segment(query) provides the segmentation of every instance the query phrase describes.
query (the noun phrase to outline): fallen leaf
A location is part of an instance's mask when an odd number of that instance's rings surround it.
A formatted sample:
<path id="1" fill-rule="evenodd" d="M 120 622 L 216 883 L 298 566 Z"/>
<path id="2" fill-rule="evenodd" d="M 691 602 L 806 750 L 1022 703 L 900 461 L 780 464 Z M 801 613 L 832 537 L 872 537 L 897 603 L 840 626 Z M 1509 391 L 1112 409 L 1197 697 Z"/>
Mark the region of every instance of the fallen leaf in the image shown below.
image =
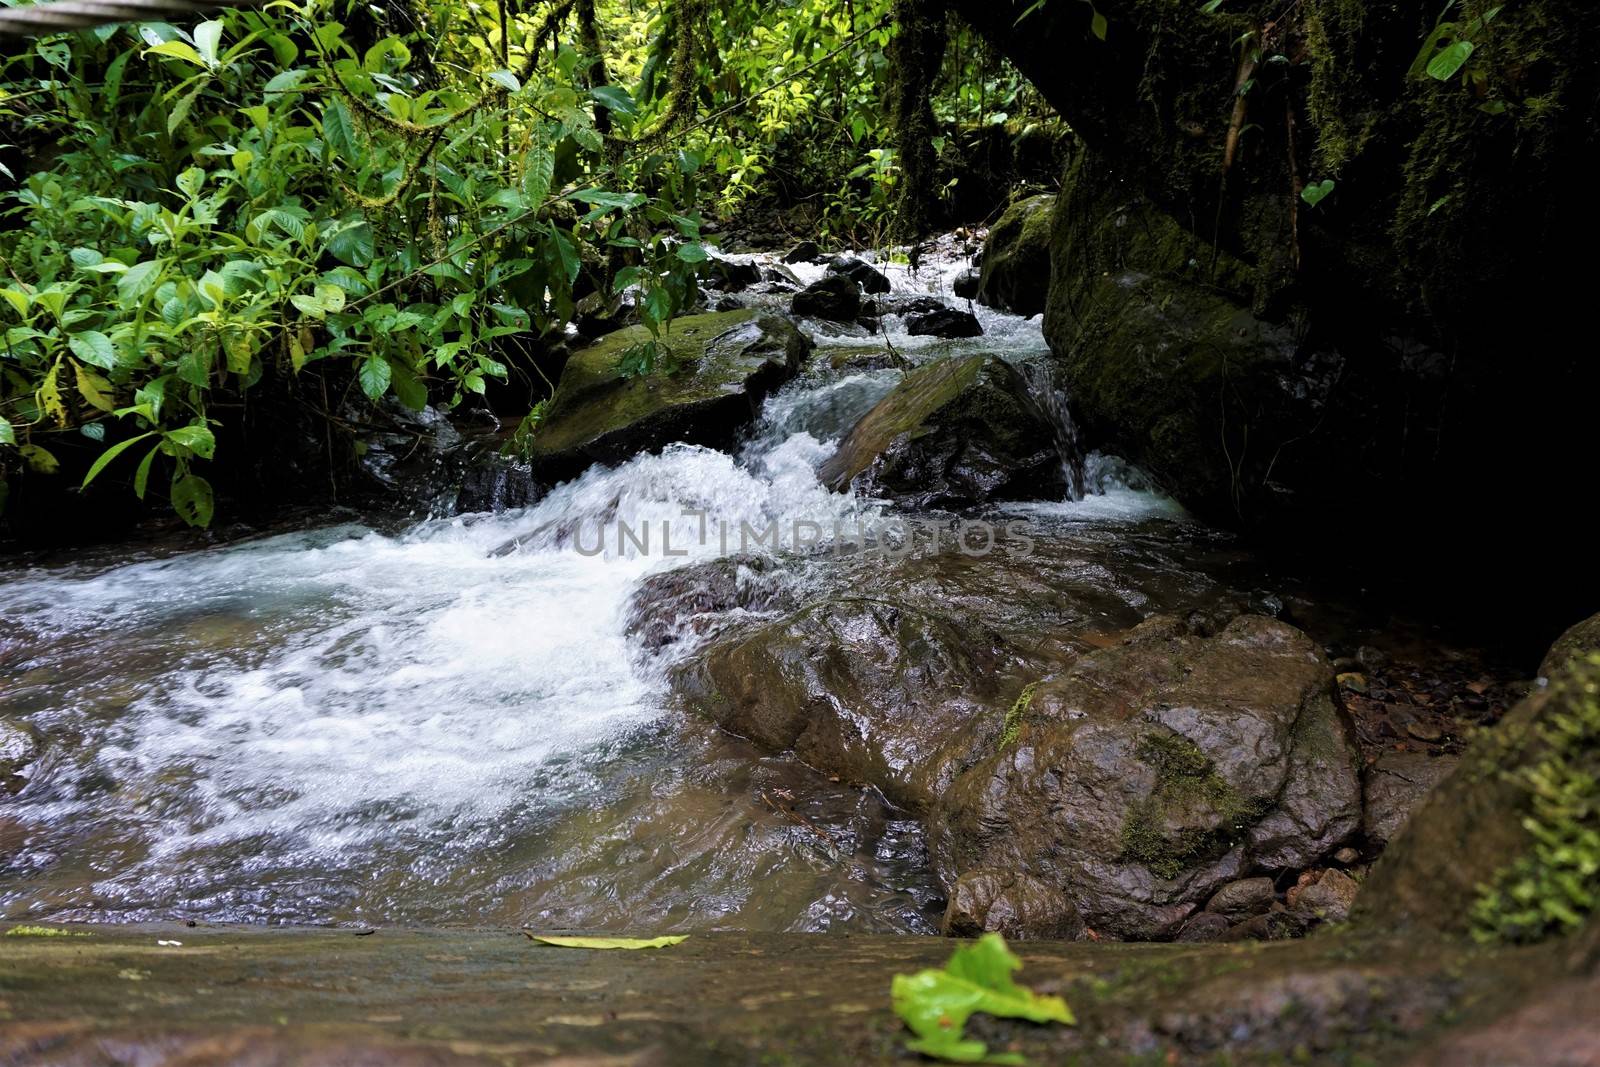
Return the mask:
<path id="1" fill-rule="evenodd" d="M 631 950 L 665 948 L 679 944 L 687 939 L 687 935 L 665 936 L 649 939 L 633 939 L 629 938 L 540 935 L 525 931 L 525 935 L 531 940 L 551 946 L 597 950 Z"/>

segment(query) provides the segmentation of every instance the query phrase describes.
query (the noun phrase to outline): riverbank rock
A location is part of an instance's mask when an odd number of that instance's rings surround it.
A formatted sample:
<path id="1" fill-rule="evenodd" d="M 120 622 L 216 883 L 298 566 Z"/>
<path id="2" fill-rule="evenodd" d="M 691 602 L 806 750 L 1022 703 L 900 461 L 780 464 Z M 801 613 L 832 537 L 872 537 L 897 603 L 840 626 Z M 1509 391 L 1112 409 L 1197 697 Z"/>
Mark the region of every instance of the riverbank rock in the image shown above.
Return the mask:
<path id="1" fill-rule="evenodd" d="M 1364 771 L 1364 794 L 1363 832 L 1370 846 L 1381 847 L 1397 835 L 1429 792 L 1453 772 L 1459 761 L 1456 757 L 1425 752 L 1386 750 Z"/>
<path id="2" fill-rule="evenodd" d="M 1300 869 L 1331 853 L 1357 829 L 1361 812 L 1355 749 L 1331 697 L 1331 670 L 1308 637 L 1278 620 L 1242 615 L 1214 637 L 1201 637 L 1160 616 L 1141 625 L 1120 647 L 1097 651 L 1024 692 L 1006 715 L 1008 726 L 994 749 L 961 772 L 936 804 L 930 823 L 931 851 L 941 872 L 991 866 L 1023 871 L 1064 889 L 1090 928 L 1122 937 L 1168 937 L 1221 887 L 1255 870 Z"/>
<path id="3" fill-rule="evenodd" d="M 1050 241 L 1051 220 L 1056 198 L 1051 195 L 1039 195 L 1022 200 L 1008 208 L 990 231 L 984 247 L 980 274 L 975 295 L 978 302 L 1001 310 L 1027 316 L 1045 311 L 1051 277 Z"/>
<path id="4" fill-rule="evenodd" d="M 842 275 L 829 274 L 811 284 L 793 297 L 790 307 L 791 313 L 798 317 L 816 318 L 837 322 L 853 322 L 861 312 L 861 293 L 857 283 Z"/>
<path id="5" fill-rule="evenodd" d="M 1001 500 L 1062 499 L 1066 490 L 1065 476 L 1050 423 L 1029 396 L 1026 382 L 1015 368 L 997 357 L 976 356 L 936 361 L 912 371 L 860 421 L 818 471 L 819 481 L 838 492 L 853 486 L 863 493 L 889 497 L 909 507 L 959 509 Z"/>
<path id="6" fill-rule="evenodd" d="M 983 335 L 982 326 L 972 313 L 946 307 L 936 309 L 908 315 L 905 321 L 907 332 L 914 336 L 932 336 L 950 339 L 977 337 Z"/>
<path id="7" fill-rule="evenodd" d="M 814 241 L 805 240 L 798 243 L 788 252 L 783 256 L 781 262 L 788 265 L 813 262 L 822 258 L 822 253 L 818 244 Z"/>
<path id="8" fill-rule="evenodd" d="M 763 280 L 762 270 L 756 263 L 713 256 L 700 263 L 698 274 L 705 286 L 727 293 L 739 292 Z"/>
<path id="9" fill-rule="evenodd" d="M 622 367 L 627 354 L 653 338 L 643 326 L 615 332 L 599 343 L 574 354 L 567 363 L 545 417 L 531 441 L 530 457 L 536 474 L 545 481 L 572 477 L 593 463 L 613 463 L 679 441 L 711 447 L 731 447 L 739 431 L 753 418 L 766 394 L 796 375 L 811 344 L 784 316 L 748 309 L 676 319 L 660 342 L 670 353 L 670 365 L 649 375 L 629 376 Z"/>
<path id="10" fill-rule="evenodd" d="M 860 286 L 863 292 L 870 294 L 882 294 L 890 292 L 891 285 L 887 277 L 879 270 L 865 261 L 853 256 L 839 256 L 831 260 L 827 268 L 828 273 L 840 275 L 849 278 Z"/>
<path id="11" fill-rule="evenodd" d="M 1540 676 L 1550 680 L 1557 677 L 1575 662 L 1600 650 L 1600 613 L 1573 625 L 1556 640 L 1544 658 L 1539 669 Z"/>
<path id="12" fill-rule="evenodd" d="M 1535 860 L 1535 837 L 1527 825 L 1534 808 L 1535 785 L 1527 779 L 1530 769 L 1541 768 L 1541 777 L 1568 780 L 1575 774 L 1594 778 L 1600 757 L 1600 656 L 1568 663 L 1546 688 L 1530 695 L 1465 751 L 1458 767 L 1430 791 L 1373 866 L 1356 901 L 1352 919 L 1378 929 L 1416 929 L 1461 936 L 1472 928 L 1474 906 L 1516 863 Z M 1546 834 L 1581 834 L 1581 828 L 1569 822 L 1564 826 L 1545 826 Z M 1556 899 L 1557 908 L 1570 909 L 1566 899 Z"/>

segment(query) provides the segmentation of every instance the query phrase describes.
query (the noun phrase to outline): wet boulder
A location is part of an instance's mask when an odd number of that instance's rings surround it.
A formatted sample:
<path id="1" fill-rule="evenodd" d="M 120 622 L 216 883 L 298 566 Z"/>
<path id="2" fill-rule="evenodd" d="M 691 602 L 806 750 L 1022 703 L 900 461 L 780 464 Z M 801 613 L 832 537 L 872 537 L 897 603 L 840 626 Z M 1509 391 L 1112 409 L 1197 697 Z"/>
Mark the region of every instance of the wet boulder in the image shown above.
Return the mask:
<path id="1" fill-rule="evenodd" d="M 936 803 L 930 818 L 930 848 L 940 875 L 979 868 L 1015 869 L 1061 889 L 1094 930 L 1126 938 L 1168 938 L 1223 887 L 1252 871 L 1303 868 L 1330 854 L 1357 830 L 1361 814 L 1355 748 L 1332 698 L 1332 672 L 1309 637 L 1280 621 L 1243 615 L 1212 637 L 1195 636 L 1175 621 L 1156 616 L 1135 630 L 1122 645 L 1085 655 L 1064 671 L 1033 684 L 1004 712 L 1008 724 L 997 742 L 960 772 Z"/>
<path id="2" fill-rule="evenodd" d="M 822 319 L 837 322 L 852 322 L 860 315 L 861 303 L 861 293 L 858 284 L 849 278 L 839 274 L 829 274 L 811 284 L 792 298 L 790 309 L 794 316 Z"/>
<path id="3" fill-rule="evenodd" d="M 1382 846 L 1398 834 L 1432 789 L 1451 774 L 1459 761 L 1451 755 L 1434 755 L 1424 751 L 1384 750 L 1364 772 L 1364 803 L 1363 830 L 1369 846 Z"/>
<path id="4" fill-rule="evenodd" d="M 990 231 L 984 248 L 981 271 L 975 295 L 978 302 L 1004 311 L 1029 316 L 1045 311 L 1051 277 L 1051 221 L 1055 200 L 1053 195 L 1039 195 L 1022 200 L 1009 207 Z"/>
<path id="5" fill-rule="evenodd" d="M 1001 699 L 1001 671 L 1010 655 L 1006 642 L 973 619 L 920 610 L 889 599 L 842 597 L 811 604 L 778 620 L 721 636 L 673 673 L 674 689 L 689 708 L 769 752 L 792 751 L 807 763 L 851 781 L 872 784 L 902 806 L 925 810 L 941 794 L 967 749 L 962 729 Z"/>
<path id="6" fill-rule="evenodd" d="M 632 373 L 640 348 L 653 340 L 644 326 L 622 330 L 575 354 L 568 360 L 544 419 L 530 441 L 530 458 L 537 476 L 547 481 L 572 477 L 593 463 L 616 463 L 677 441 L 719 448 L 731 447 L 769 392 L 796 375 L 810 343 L 787 317 L 750 308 L 678 318 L 658 342 L 656 369 L 646 374 Z"/>
<path id="7" fill-rule="evenodd" d="M 789 265 L 814 262 L 822 258 L 822 253 L 818 243 L 807 240 L 798 243 L 787 253 L 783 256 L 781 263 Z"/>
<path id="8" fill-rule="evenodd" d="M 1539 669 L 1540 676 L 1549 679 L 1557 677 L 1571 665 L 1593 653 L 1600 652 L 1600 613 L 1575 624 L 1563 633 L 1552 646 L 1544 658 Z"/>
<path id="9" fill-rule="evenodd" d="M 701 262 L 698 272 L 701 281 L 708 287 L 727 293 L 739 292 L 762 281 L 762 270 L 756 263 L 713 256 Z"/>
<path id="10" fill-rule="evenodd" d="M 1000 870 L 982 870 L 964 873 L 951 890 L 941 928 L 943 935 L 953 937 L 974 937 L 990 931 L 1012 939 L 1074 940 L 1083 933 L 1083 924 L 1071 902 L 1057 888 L 1026 874 Z"/>
<path id="11" fill-rule="evenodd" d="M 819 480 L 838 492 L 851 488 L 919 508 L 966 509 L 1000 500 L 1062 499 L 1067 491 L 1066 477 L 1050 422 L 1030 397 L 1026 382 L 1012 365 L 994 356 L 939 360 L 912 371 L 856 425 L 818 472 Z"/>
<path id="12" fill-rule="evenodd" d="M 908 333 L 914 336 L 932 336 L 950 339 L 966 338 L 982 336 L 983 330 L 976 317 L 971 313 L 947 307 L 939 308 L 908 315 L 905 322 Z"/>
<path id="13" fill-rule="evenodd" d="M 978 295 L 981 284 L 981 270 L 974 268 L 969 268 L 956 276 L 952 284 L 952 290 L 955 296 L 961 299 L 968 300 L 974 299 Z"/>
<path id="14" fill-rule="evenodd" d="M 875 267 L 865 261 L 853 256 L 838 256 L 829 262 L 827 269 L 828 273 L 847 277 L 858 284 L 866 294 L 881 294 L 890 292 L 891 285 L 887 277 Z"/>

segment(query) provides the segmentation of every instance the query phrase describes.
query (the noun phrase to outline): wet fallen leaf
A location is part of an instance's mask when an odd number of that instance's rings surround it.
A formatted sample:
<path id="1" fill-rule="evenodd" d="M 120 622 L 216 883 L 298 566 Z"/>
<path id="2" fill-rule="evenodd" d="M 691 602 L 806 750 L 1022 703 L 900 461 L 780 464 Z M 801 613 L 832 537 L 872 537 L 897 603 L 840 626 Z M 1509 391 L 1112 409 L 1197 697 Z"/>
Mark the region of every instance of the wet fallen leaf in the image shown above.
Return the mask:
<path id="1" fill-rule="evenodd" d="M 631 950 L 665 948 L 679 944 L 687 939 L 687 935 L 665 936 L 649 939 L 637 939 L 613 937 L 599 937 L 540 935 L 525 931 L 525 936 L 534 941 L 552 946 L 598 950 Z"/>
<path id="2" fill-rule="evenodd" d="M 905 1046 L 911 1051 L 948 1062 L 1010 1064 L 1023 1064 L 1023 1057 L 1015 1053 L 991 1054 L 984 1042 L 963 1037 L 964 1024 L 975 1013 L 1040 1022 L 1074 1025 L 1074 1017 L 1062 998 L 1038 994 L 1014 982 L 1011 975 L 1023 966 L 998 934 L 989 933 L 970 946 L 957 949 L 943 969 L 927 969 L 912 975 L 895 975 L 891 989 L 894 1011 L 917 1036 Z"/>

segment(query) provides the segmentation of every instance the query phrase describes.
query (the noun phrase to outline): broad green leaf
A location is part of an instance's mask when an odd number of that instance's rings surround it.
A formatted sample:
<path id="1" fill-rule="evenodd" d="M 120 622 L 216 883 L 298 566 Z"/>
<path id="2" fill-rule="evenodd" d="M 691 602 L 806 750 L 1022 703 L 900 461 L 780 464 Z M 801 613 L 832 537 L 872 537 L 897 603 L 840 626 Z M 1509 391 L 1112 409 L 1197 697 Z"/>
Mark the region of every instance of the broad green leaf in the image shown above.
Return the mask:
<path id="1" fill-rule="evenodd" d="M 85 247 L 79 247 L 71 250 L 69 255 L 74 265 L 83 268 L 92 267 L 101 263 L 105 257 L 97 250 Z"/>
<path id="2" fill-rule="evenodd" d="M 185 448 L 204 459 L 213 459 L 215 448 L 215 439 L 211 430 L 203 425 L 189 425 L 170 430 L 165 435 L 166 439 Z"/>
<path id="3" fill-rule="evenodd" d="M 592 188 L 575 191 L 571 195 L 572 199 L 606 209 L 633 210 L 645 204 L 648 198 L 638 193 L 621 193 L 599 189 Z"/>
<path id="4" fill-rule="evenodd" d="M 372 400 L 376 401 L 387 392 L 391 382 L 392 372 L 389 362 L 381 356 L 371 355 L 363 361 L 358 374 L 359 382 L 364 393 Z"/>
<path id="5" fill-rule="evenodd" d="M 135 494 L 141 501 L 145 498 L 153 461 L 161 449 L 158 443 L 145 456 L 136 470 L 133 486 Z"/>
<path id="6" fill-rule="evenodd" d="M 181 98 L 169 113 L 167 121 L 167 130 L 169 135 L 175 133 L 185 120 L 197 99 L 206 86 L 203 80 Z"/>
<path id="7" fill-rule="evenodd" d="M 1475 50 L 1475 45 L 1470 40 L 1458 40 L 1438 53 L 1428 64 L 1426 68 L 1428 75 L 1440 81 L 1448 81 L 1465 65 Z"/>
<path id="8" fill-rule="evenodd" d="M 342 227 L 333 233 L 327 240 L 327 250 L 340 261 L 357 267 L 365 267 L 372 263 L 375 251 L 374 233 L 370 224 L 364 221 Z"/>
<path id="9" fill-rule="evenodd" d="M 59 356 L 44 376 L 35 394 L 36 401 L 43 412 L 53 418 L 61 428 L 67 427 L 68 415 L 61 393 L 58 377 L 60 362 Z"/>
<path id="10" fill-rule="evenodd" d="M 103 451 L 91 466 L 81 484 L 81 488 L 86 488 L 115 458 L 138 442 L 153 436 L 153 432 L 148 432 L 120 442 Z"/>
<path id="11" fill-rule="evenodd" d="M 591 91 L 591 96 L 598 102 L 608 108 L 621 114 L 632 115 L 636 114 L 638 110 L 637 105 L 628 91 L 624 88 L 619 86 L 606 85 L 594 87 Z"/>
<path id="12" fill-rule="evenodd" d="M 11 445 L 16 445 L 16 440 L 15 432 L 12 425 L 4 416 L 0 416 L 0 444 Z"/>
<path id="13" fill-rule="evenodd" d="M 180 40 L 171 40 L 156 45 L 146 50 L 145 55 L 153 54 L 181 59 L 198 67 L 206 68 L 207 64 L 192 46 Z"/>
<path id="14" fill-rule="evenodd" d="M 210 526 L 214 513 L 214 495 L 210 483 L 202 477 L 190 473 L 175 478 L 172 484 L 171 501 L 175 511 L 189 525 L 202 528 Z"/>
<path id="15" fill-rule="evenodd" d="M 422 411 L 428 404 L 428 391 L 426 385 L 408 368 L 397 362 L 391 362 L 391 386 L 396 398 L 409 409 L 415 411 Z"/>
<path id="16" fill-rule="evenodd" d="M 41 446 L 30 444 L 19 446 L 19 452 L 29 464 L 30 468 L 41 474 L 55 474 L 59 469 L 59 462 L 53 454 Z"/>
<path id="17" fill-rule="evenodd" d="M 521 83 L 516 74 L 509 70 L 503 69 L 497 69 L 489 72 L 486 76 L 493 83 L 511 93 L 515 93 L 521 89 Z"/>
<path id="18" fill-rule="evenodd" d="M 1302 190 L 1301 196 L 1304 201 L 1313 208 L 1334 191 L 1336 184 L 1333 179 L 1325 179 L 1320 182 L 1307 184 Z"/>
<path id="19" fill-rule="evenodd" d="M 98 331 L 85 331 L 68 337 L 68 345 L 73 354 L 81 361 L 108 371 L 117 366 L 117 354 L 115 346 L 108 336 Z"/>
<path id="20" fill-rule="evenodd" d="M 676 254 L 679 259 L 687 263 L 697 263 L 704 262 L 709 258 L 705 250 L 699 243 L 687 242 L 677 245 Z"/>
<path id="21" fill-rule="evenodd" d="M 581 270 L 581 261 L 577 251 L 570 238 L 560 229 L 552 225 L 550 230 L 560 263 L 569 285 L 576 281 Z"/>
<path id="22" fill-rule="evenodd" d="M 323 138 L 334 152 L 351 162 L 359 162 L 360 154 L 353 120 L 342 98 L 334 97 L 325 106 L 322 119 Z"/>
<path id="23" fill-rule="evenodd" d="M 223 29 L 222 21 L 212 20 L 200 24 L 193 32 L 192 36 L 200 57 L 208 68 L 214 68 L 218 62 L 218 51 Z"/>
<path id="24" fill-rule="evenodd" d="M 8 287 L 4 289 L 0 289 L 0 293 L 20 316 L 26 316 L 30 302 L 30 295 L 19 289 Z"/>
<path id="25" fill-rule="evenodd" d="M 104 412 L 112 412 L 115 408 L 113 386 L 106 378 L 74 362 L 76 386 L 80 395 L 91 407 Z"/>
<path id="26" fill-rule="evenodd" d="M 1092 12 L 1091 23 L 1091 31 L 1095 37 L 1101 41 L 1107 40 L 1108 22 L 1105 16 L 1097 10 Z"/>
<path id="27" fill-rule="evenodd" d="M 162 269 L 162 260 L 152 260 L 137 263 L 119 276 L 116 284 L 119 297 L 125 301 L 133 301 L 143 296 L 156 282 Z"/>
<path id="28" fill-rule="evenodd" d="M 649 939 L 636 939 L 616 937 L 596 937 L 528 934 L 529 939 L 551 946 L 597 950 L 635 950 L 664 948 L 674 946 L 687 940 L 687 935 L 665 936 Z"/>
<path id="29" fill-rule="evenodd" d="M 1020 1057 L 990 1055 L 982 1042 L 964 1039 L 961 1032 L 971 1015 L 979 1013 L 1040 1023 L 1074 1024 L 1074 1017 L 1060 997 L 1039 995 L 1013 981 L 1012 976 L 1022 965 L 998 934 L 990 933 L 969 946 L 957 949 L 943 969 L 928 969 L 912 975 L 895 975 L 891 990 L 894 1011 L 917 1037 L 907 1045 L 911 1050 L 955 1062 L 1017 1063 Z"/>
<path id="30" fill-rule="evenodd" d="M 532 211 L 542 205 L 549 193 L 553 177 L 554 158 L 548 147 L 536 135 L 534 143 L 524 158 L 522 181 L 522 191 L 528 202 L 526 210 Z"/>

